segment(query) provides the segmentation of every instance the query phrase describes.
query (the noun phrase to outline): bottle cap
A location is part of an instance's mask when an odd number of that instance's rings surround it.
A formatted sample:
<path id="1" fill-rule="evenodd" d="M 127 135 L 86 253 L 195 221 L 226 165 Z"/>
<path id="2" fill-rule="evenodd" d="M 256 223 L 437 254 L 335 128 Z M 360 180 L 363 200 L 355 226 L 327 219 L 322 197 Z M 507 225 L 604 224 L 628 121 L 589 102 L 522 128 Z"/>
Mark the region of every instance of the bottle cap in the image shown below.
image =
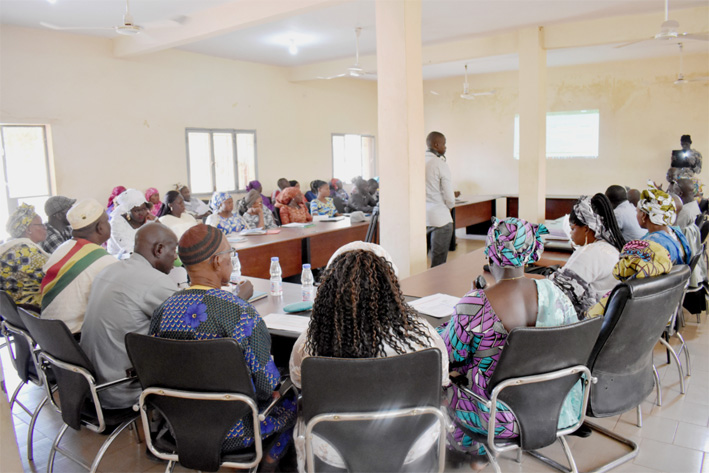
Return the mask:
<path id="1" fill-rule="evenodd" d="M 311 269 L 311 265 L 309 264 L 303 264 L 302 267 L 304 269 Z"/>
<path id="2" fill-rule="evenodd" d="M 272 256 L 271 261 L 279 261 L 279 257 L 273 257 Z"/>

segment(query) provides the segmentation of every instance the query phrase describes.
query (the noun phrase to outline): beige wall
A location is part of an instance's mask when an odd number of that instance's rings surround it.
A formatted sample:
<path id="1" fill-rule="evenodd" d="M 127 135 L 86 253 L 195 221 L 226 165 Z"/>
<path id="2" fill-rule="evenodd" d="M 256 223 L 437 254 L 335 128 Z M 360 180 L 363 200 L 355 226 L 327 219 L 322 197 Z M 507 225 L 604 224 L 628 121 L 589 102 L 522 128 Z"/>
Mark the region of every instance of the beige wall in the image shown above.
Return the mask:
<path id="1" fill-rule="evenodd" d="M 116 184 L 143 189 L 153 186 L 164 192 L 175 182 L 187 180 L 185 127 L 257 129 L 258 176 L 269 193 L 280 176 L 295 179 L 306 185 L 313 179 L 330 179 L 332 172 L 331 133 L 377 134 L 376 83 L 346 79 L 290 83 L 283 68 L 229 60 L 175 50 L 129 59 L 114 59 L 109 40 L 30 29 L 3 26 L 0 32 L 0 123 L 48 123 L 52 132 L 57 192 L 76 197 L 95 197 L 103 201 Z"/>
<path id="2" fill-rule="evenodd" d="M 680 86 L 674 85 L 678 67 L 678 57 L 550 68 L 548 72 L 547 102 L 549 111 L 600 109 L 600 157 L 593 160 L 547 160 L 547 194 L 590 194 L 604 191 L 609 184 L 620 184 L 641 188 L 649 177 L 660 182 L 669 166 L 670 150 L 679 148 L 679 137 L 683 134 L 692 134 L 694 148 L 709 157 L 709 82 L 697 82 Z M 470 101 L 459 98 L 463 82 L 461 78 L 428 81 L 424 84 L 426 131 L 437 129 L 447 135 L 449 161 L 456 186 L 465 194 L 517 193 L 518 185 L 518 161 L 513 159 L 513 130 L 518 98 L 517 71 L 472 76 L 469 80 L 474 92 L 497 89 L 495 96 L 483 96 Z M 705 55 L 685 56 L 685 76 L 709 76 L 709 57 Z M 705 182 L 709 182 L 709 161 L 702 174 Z M 430 94 L 431 89 L 440 95 Z"/>

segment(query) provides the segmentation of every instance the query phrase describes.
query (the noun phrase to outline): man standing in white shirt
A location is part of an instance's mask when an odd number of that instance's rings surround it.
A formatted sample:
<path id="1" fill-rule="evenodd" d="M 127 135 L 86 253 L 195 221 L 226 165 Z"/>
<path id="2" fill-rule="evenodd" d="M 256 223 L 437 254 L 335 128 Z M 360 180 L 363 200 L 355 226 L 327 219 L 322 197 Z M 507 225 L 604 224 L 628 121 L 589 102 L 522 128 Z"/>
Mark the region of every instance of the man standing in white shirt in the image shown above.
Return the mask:
<path id="1" fill-rule="evenodd" d="M 431 239 L 432 267 L 446 263 L 448 250 L 454 230 L 453 222 L 450 211 L 455 203 L 455 196 L 452 185 L 450 171 L 447 164 L 445 155 L 446 147 L 446 139 L 444 135 L 435 131 L 427 135 L 427 149 L 425 157 L 426 175 L 426 219 L 427 231 Z"/>

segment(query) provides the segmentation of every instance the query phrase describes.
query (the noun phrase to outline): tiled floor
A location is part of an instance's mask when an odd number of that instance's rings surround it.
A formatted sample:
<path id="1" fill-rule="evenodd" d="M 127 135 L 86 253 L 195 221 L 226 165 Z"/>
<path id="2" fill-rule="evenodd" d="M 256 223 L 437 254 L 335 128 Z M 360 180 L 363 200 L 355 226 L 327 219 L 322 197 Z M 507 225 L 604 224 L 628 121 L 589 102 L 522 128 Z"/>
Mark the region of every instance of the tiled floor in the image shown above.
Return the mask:
<path id="1" fill-rule="evenodd" d="M 643 428 L 636 427 L 634 411 L 619 416 L 596 420 L 599 424 L 640 443 L 640 452 L 634 461 L 612 470 L 618 472 L 636 472 L 709 473 L 709 325 L 706 315 L 702 315 L 702 324 L 697 324 L 695 316 L 687 316 L 687 325 L 681 330 L 692 354 L 692 376 L 686 378 L 687 393 L 680 395 L 678 373 L 675 365 L 665 365 L 665 352 L 658 346 L 655 351 L 655 360 L 663 385 L 663 407 L 656 406 L 654 392 L 643 404 Z M 12 415 L 22 466 L 26 472 L 45 471 L 52 440 L 62 425 L 60 417 L 50 406 L 43 410 L 35 430 L 33 464 L 27 461 L 26 444 L 29 416 L 16 406 Z M 100 466 L 100 471 L 133 472 L 164 471 L 166 465 L 153 462 L 146 457 L 144 444 L 138 445 L 133 434 L 127 431 L 120 435 L 110 448 Z M 595 432 L 589 439 L 570 437 L 569 443 L 580 470 L 587 470 L 623 452 L 623 447 Z M 95 434 L 85 429 L 79 432 L 70 430 L 62 444 L 83 457 L 87 462 L 91 461 L 106 437 Z M 526 454 L 519 465 L 513 455 L 503 455 L 501 466 L 503 472 L 542 472 L 555 471 Z M 12 393 L 18 381 L 5 349 L 1 349 L 7 390 Z M 33 407 L 43 398 L 43 391 L 32 385 L 23 388 L 20 398 L 26 405 Z M 8 414 L 0 417 L 3 452 L 13 440 L 7 432 L 10 427 Z M 80 468 L 58 454 L 54 471 L 59 472 L 76 472 Z M 480 242 L 459 239 L 458 252 L 470 251 L 480 246 Z M 14 472 L 18 468 L 3 454 L 0 464 L 0 472 Z M 560 445 L 556 444 L 543 451 L 561 462 L 564 458 Z M 471 471 L 468 465 L 456 469 L 448 468 L 447 471 Z M 2 398 L 3 407 L 7 408 L 7 400 Z M 188 471 L 178 466 L 177 471 Z M 493 471 L 489 466 L 483 471 Z"/>

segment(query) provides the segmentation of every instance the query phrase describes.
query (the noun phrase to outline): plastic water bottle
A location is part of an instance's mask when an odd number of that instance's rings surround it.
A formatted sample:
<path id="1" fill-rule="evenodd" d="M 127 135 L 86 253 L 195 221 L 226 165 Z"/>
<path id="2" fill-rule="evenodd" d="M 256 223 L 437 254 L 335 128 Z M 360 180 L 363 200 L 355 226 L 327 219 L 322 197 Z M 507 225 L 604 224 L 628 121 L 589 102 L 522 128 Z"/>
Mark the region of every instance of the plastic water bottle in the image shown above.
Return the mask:
<path id="1" fill-rule="evenodd" d="M 232 264 L 233 268 L 230 279 L 231 283 L 239 284 L 241 281 L 241 267 L 239 258 L 238 253 L 234 253 L 233 257 L 231 259 Z"/>
<path id="2" fill-rule="evenodd" d="M 313 301 L 314 297 L 314 278 L 312 273 L 310 264 L 303 264 L 302 266 L 301 283 L 302 301 L 307 302 Z"/>
<path id="3" fill-rule="evenodd" d="M 282 271 L 280 266 L 278 257 L 271 257 L 270 276 L 270 295 L 275 296 L 282 296 Z"/>

